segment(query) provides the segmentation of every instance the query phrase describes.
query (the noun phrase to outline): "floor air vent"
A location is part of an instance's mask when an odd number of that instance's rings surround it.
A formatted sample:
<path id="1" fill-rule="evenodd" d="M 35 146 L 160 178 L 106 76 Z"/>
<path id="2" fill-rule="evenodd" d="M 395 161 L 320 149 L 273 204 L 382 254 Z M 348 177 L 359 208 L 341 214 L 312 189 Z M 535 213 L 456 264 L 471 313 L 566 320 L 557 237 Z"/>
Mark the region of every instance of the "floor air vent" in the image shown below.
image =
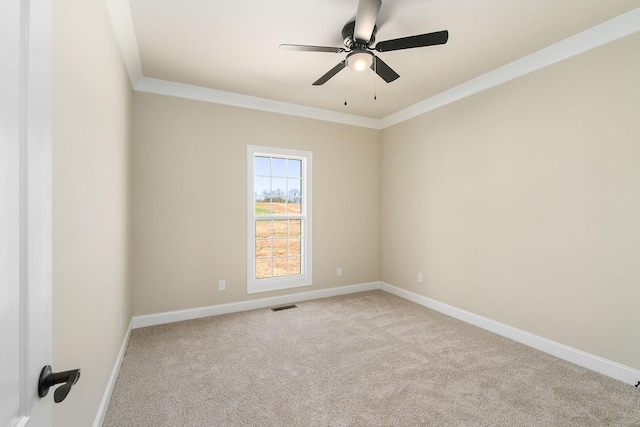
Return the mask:
<path id="1" fill-rule="evenodd" d="M 289 304 L 291 305 L 287 305 L 276 307 L 271 308 L 271 310 L 275 312 L 278 311 L 286 310 L 296 308 L 298 307 L 294 304 Z"/>

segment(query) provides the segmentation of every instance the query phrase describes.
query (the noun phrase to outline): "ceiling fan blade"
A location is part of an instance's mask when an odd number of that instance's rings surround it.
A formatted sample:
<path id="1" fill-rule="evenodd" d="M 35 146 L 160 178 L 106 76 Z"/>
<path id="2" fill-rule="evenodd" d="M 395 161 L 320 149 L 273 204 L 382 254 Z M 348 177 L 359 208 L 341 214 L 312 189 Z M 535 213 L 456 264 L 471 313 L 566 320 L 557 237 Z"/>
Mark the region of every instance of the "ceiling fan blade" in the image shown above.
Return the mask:
<path id="1" fill-rule="evenodd" d="M 381 0 L 360 0 L 358 5 L 357 16 L 356 14 L 354 33 L 354 40 L 360 42 L 367 43 L 370 41 L 378 16 L 381 5 Z"/>
<path id="2" fill-rule="evenodd" d="M 331 78 L 343 69 L 344 69 L 346 65 L 346 61 L 344 60 L 338 64 L 313 83 L 313 85 L 322 85 L 328 81 Z"/>
<path id="3" fill-rule="evenodd" d="M 379 52 L 385 52 L 397 50 L 421 47 L 434 45 L 445 44 L 448 39 L 448 30 L 412 36 L 390 40 L 377 43 L 375 49 Z"/>
<path id="4" fill-rule="evenodd" d="M 282 44 L 278 47 L 281 49 L 291 51 L 297 51 L 318 52 L 337 53 L 341 53 L 345 52 L 345 48 L 335 47 L 316 46 L 308 45 L 284 44 Z"/>
<path id="5" fill-rule="evenodd" d="M 377 74 L 384 80 L 389 83 L 395 80 L 400 77 L 399 75 L 384 62 L 379 58 L 375 55 L 374 61 L 370 67 Z"/>

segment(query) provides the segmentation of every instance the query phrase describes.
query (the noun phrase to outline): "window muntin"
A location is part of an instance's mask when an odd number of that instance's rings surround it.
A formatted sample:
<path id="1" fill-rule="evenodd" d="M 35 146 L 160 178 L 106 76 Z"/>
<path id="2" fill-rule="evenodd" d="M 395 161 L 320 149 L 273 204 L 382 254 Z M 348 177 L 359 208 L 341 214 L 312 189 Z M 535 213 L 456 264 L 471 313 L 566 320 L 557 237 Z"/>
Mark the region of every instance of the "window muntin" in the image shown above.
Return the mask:
<path id="1" fill-rule="evenodd" d="M 249 293 L 311 285 L 311 208 L 311 182 L 311 152 L 266 147 L 248 146 L 248 250 L 247 289 Z"/>

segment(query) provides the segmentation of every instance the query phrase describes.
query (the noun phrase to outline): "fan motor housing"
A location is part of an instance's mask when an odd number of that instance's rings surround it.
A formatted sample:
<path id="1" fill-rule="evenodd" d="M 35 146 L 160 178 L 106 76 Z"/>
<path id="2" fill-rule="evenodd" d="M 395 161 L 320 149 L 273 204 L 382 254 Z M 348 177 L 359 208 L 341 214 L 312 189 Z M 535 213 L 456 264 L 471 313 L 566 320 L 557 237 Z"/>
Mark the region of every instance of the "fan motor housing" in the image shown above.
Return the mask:
<path id="1" fill-rule="evenodd" d="M 377 32 L 377 26 L 374 27 L 372 34 L 369 41 L 364 43 L 359 43 L 353 39 L 355 24 L 355 20 L 347 23 L 343 28 L 342 33 L 343 43 L 348 49 L 363 48 L 369 47 L 373 45 L 375 41 L 375 36 Z"/>

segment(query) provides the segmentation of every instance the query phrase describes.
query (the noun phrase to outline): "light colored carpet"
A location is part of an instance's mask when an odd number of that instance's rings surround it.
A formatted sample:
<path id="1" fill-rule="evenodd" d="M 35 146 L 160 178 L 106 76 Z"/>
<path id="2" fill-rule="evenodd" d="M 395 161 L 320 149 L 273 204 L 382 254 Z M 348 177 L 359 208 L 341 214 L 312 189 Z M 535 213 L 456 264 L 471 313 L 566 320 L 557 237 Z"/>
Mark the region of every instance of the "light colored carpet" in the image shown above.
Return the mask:
<path id="1" fill-rule="evenodd" d="M 266 309 L 207 318 L 134 330 L 120 372 L 105 420 L 104 426 L 551 426 L 640 426 L 640 390 L 628 385 L 566 362 L 381 291 L 363 293 L 299 303 L 298 308 L 277 312 Z"/>

